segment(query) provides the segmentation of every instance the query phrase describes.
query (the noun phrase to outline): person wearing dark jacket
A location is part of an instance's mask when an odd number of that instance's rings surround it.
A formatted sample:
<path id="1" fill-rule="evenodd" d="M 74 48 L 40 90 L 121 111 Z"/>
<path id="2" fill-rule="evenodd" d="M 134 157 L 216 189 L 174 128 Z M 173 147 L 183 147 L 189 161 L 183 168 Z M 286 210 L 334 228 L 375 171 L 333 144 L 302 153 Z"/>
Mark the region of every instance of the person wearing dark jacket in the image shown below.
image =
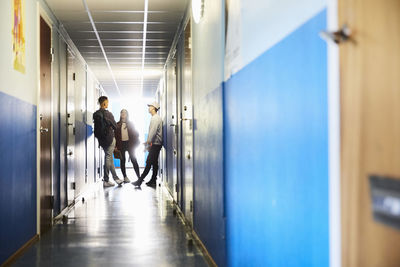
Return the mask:
<path id="1" fill-rule="evenodd" d="M 98 100 L 100 105 L 100 109 L 96 111 L 93 115 L 95 126 L 95 135 L 98 139 L 100 145 L 103 149 L 105 154 L 104 175 L 103 182 L 103 186 L 106 187 L 114 186 L 115 184 L 109 180 L 109 172 L 111 171 L 113 178 L 118 185 L 122 184 L 124 182 L 119 179 L 116 173 L 114 164 L 113 159 L 113 154 L 116 144 L 116 140 L 114 136 L 114 131 L 118 128 L 113 115 L 107 110 L 108 106 L 108 98 L 105 96 L 101 96 Z"/>
<path id="2" fill-rule="evenodd" d="M 120 119 L 117 124 L 117 128 L 115 132 L 116 146 L 117 150 L 121 152 L 121 156 L 120 160 L 121 166 L 121 170 L 123 174 L 125 183 L 129 183 L 130 181 L 126 174 L 126 169 L 125 165 L 126 159 L 126 153 L 127 151 L 133 166 L 133 167 L 138 178 L 140 177 L 139 168 L 135 154 L 135 150 L 139 142 L 139 134 L 136 130 L 133 124 L 129 119 L 129 115 L 127 109 L 122 109 L 120 115 Z"/>

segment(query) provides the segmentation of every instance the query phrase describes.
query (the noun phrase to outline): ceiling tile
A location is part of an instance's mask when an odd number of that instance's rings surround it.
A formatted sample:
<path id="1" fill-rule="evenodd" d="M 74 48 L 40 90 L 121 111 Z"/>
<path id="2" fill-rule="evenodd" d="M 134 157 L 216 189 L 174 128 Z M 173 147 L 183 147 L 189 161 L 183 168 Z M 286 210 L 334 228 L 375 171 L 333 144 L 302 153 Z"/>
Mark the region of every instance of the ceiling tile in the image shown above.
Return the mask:
<path id="1" fill-rule="evenodd" d="M 117 96 L 116 82 L 122 95 L 133 95 L 140 92 L 142 68 L 144 5 L 144 0 L 139 1 L 129 0 L 86 0 L 106 54 L 116 81 L 114 81 L 88 16 L 81 0 L 70 0 L 66 1 L 54 0 L 46 0 L 51 9 L 63 25 L 93 72 L 109 95 Z M 187 7 L 188 0 L 149 0 L 149 8 L 146 41 L 146 49 L 143 75 L 143 96 L 153 97 L 157 88 L 166 59 L 176 31 Z"/>

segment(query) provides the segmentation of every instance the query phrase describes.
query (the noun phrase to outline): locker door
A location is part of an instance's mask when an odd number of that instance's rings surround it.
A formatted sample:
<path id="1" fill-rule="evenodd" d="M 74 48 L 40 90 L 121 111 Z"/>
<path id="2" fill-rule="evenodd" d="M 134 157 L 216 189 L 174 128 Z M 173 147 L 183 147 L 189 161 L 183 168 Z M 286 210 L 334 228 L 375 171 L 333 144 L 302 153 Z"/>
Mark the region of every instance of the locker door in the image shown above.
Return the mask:
<path id="1" fill-rule="evenodd" d="M 67 165 L 67 200 L 69 205 L 74 202 L 75 196 L 75 189 L 74 191 L 75 183 L 75 175 L 74 170 L 75 154 L 75 136 L 74 132 L 75 122 L 75 102 L 74 98 L 75 88 L 75 72 L 74 63 L 75 59 L 72 53 L 68 50 L 67 77 Z"/>
<path id="2" fill-rule="evenodd" d="M 178 134 L 178 125 L 177 102 L 177 86 L 176 63 L 176 58 L 173 58 L 168 65 L 167 70 L 167 160 L 168 186 L 174 198 L 174 200 L 178 202 L 179 185 L 178 184 L 178 166 L 177 168 L 178 160 L 178 140 L 177 142 Z"/>
<path id="3" fill-rule="evenodd" d="M 180 54 L 181 58 L 180 62 L 182 75 L 181 78 L 181 84 L 180 88 L 181 92 L 180 97 L 181 97 L 180 104 L 181 116 L 180 120 L 181 128 L 181 164 L 182 186 L 182 209 L 188 221 L 192 223 L 193 219 L 193 105 L 192 82 L 192 65 L 191 42 L 191 26 L 190 22 L 186 25 L 181 44 Z"/>

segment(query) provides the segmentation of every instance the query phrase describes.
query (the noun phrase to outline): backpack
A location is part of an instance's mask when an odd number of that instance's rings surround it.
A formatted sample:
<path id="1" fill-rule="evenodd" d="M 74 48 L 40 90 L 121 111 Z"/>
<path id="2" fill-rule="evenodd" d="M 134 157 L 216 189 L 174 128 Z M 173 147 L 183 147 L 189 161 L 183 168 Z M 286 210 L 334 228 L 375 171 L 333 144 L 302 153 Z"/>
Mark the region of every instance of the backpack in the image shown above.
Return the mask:
<path id="1" fill-rule="evenodd" d="M 94 126 L 94 133 L 95 137 L 99 140 L 99 144 L 100 143 L 104 140 L 107 135 L 108 131 L 108 126 L 105 119 L 104 118 L 104 114 L 103 112 L 99 110 L 93 114 Z"/>

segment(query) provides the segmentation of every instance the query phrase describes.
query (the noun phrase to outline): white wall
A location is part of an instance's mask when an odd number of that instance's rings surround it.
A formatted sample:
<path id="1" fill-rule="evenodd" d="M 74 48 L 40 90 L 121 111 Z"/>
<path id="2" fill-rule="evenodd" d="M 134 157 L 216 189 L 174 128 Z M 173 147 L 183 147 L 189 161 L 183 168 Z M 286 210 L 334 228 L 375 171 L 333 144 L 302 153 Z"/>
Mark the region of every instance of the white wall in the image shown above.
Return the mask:
<path id="1" fill-rule="evenodd" d="M 227 58 L 225 73 L 225 78 L 227 79 L 266 51 L 288 35 L 326 7 L 326 0 L 306 0 L 302 1 L 290 0 L 228 0 L 229 14 L 228 30 L 229 32 L 228 37 L 227 52 L 237 50 L 237 55 L 228 57 Z"/>
<path id="2" fill-rule="evenodd" d="M 26 61 L 26 73 L 24 74 L 14 70 L 13 64 L 12 31 L 13 13 L 11 0 L 2 0 L 0 3 L 0 49 L 1 53 L 0 70 L 0 91 L 18 98 L 32 104 L 37 104 L 37 29 L 37 19 L 36 14 L 37 10 L 36 1 L 30 0 L 25 0 L 25 41 L 26 49 L 25 53 Z"/>
<path id="3" fill-rule="evenodd" d="M 201 21 L 197 24 L 193 21 L 192 27 L 193 67 L 193 90 L 197 97 L 201 97 L 220 86 L 224 76 L 223 68 L 224 62 L 224 34 L 223 29 L 221 26 L 221 14 L 224 7 L 224 1 L 205 0 L 205 5 L 204 15 Z"/>

